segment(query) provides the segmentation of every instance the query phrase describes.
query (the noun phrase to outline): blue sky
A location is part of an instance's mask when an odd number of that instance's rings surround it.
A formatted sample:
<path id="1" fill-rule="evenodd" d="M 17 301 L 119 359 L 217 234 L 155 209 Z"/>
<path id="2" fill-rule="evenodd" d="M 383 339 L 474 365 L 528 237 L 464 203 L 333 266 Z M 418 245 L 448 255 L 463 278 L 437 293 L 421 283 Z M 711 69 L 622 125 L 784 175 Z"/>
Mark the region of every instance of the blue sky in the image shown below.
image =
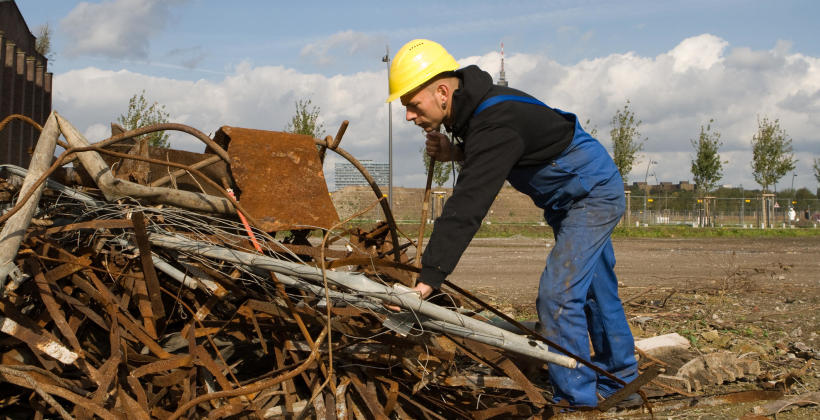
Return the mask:
<path id="1" fill-rule="evenodd" d="M 793 140 L 798 163 L 796 184 L 813 190 L 817 185 L 811 173 L 810 160 L 820 155 L 820 45 L 816 19 L 820 14 L 820 1 L 592 1 L 310 2 L 171 0 L 118 0 L 86 2 L 26 0 L 17 2 L 32 31 L 47 21 L 54 30 L 54 107 L 68 117 L 93 140 L 104 135 L 105 126 L 125 110 L 129 96 L 145 88 L 148 98 L 166 104 L 174 119 L 210 132 L 223 124 L 282 130 L 293 111 L 293 100 L 309 96 L 321 108 L 326 130 L 331 135 L 343 118 L 352 122 L 343 145 L 361 159 L 386 160 L 387 109 L 380 97 L 386 90 L 385 64 L 381 62 L 387 44 L 393 52 L 410 39 L 422 37 L 440 41 L 463 65 L 474 63 L 497 75 L 499 42 L 505 42 L 507 76 L 512 86 L 532 93 L 553 106 L 574 111 L 598 129 L 601 142 L 608 144 L 609 118 L 628 98 L 642 123 L 642 133 L 648 138 L 642 158 L 629 179 L 643 180 L 645 165 L 650 159 L 660 162 L 655 172 L 659 180 L 676 181 L 689 179 L 690 140 L 711 117 L 722 137 L 728 165 L 723 183 L 754 186 L 749 167 L 750 141 L 759 115 L 779 119 Z M 393 104 L 395 185 L 418 186 L 425 182 L 418 151 L 422 141 L 418 131 L 403 121 L 403 108 Z M 173 147 L 196 149 L 196 144 L 180 137 Z"/>

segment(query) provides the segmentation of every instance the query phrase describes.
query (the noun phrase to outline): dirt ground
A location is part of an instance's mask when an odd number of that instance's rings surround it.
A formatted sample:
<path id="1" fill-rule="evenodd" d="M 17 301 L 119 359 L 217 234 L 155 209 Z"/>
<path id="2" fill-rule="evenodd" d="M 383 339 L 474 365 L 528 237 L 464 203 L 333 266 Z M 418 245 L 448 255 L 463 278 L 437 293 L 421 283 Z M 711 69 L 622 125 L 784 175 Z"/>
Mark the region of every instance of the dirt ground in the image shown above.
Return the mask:
<path id="1" fill-rule="evenodd" d="M 686 336 L 699 352 L 728 351 L 759 358 L 762 373 L 757 379 L 714 387 L 705 392 L 713 394 L 786 385 L 786 394 L 803 394 L 820 390 L 820 370 L 815 366 L 820 349 L 820 323 L 817 318 L 820 305 L 820 236 L 800 238 L 614 239 L 621 298 L 636 339 L 674 332 Z M 535 319 L 534 304 L 539 276 L 553 242 L 549 239 L 514 238 L 504 239 L 476 238 L 470 245 L 450 280 L 482 297 L 518 319 Z M 673 413 L 675 418 L 737 418 L 749 413 L 755 404 L 751 403 Z M 820 410 L 816 406 L 780 413 L 777 418 L 820 418 Z"/>

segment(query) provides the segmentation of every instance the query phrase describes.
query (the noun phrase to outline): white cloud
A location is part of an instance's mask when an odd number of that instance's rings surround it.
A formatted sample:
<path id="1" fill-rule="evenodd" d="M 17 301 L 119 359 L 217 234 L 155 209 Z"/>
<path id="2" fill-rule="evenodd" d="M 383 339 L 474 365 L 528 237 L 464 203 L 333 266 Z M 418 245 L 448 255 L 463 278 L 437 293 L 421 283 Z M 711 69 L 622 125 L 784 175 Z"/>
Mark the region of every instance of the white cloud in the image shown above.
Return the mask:
<path id="1" fill-rule="evenodd" d="M 149 43 L 150 39 L 166 28 L 169 18 L 169 6 L 186 0 L 108 0 L 100 3 L 80 2 L 60 23 L 60 28 L 68 40 L 66 54 L 70 56 L 87 55 L 101 56 L 120 59 L 127 58 L 142 59 L 148 57 Z"/>
<path id="2" fill-rule="evenodd" d="M 749 162 L 751 158 L 750 141 L 757 128 L 757 117 L 779 118 L 793 143 L 798 163 L 796 184 L 814 189 L 815 181 L 808 176 L 812 159 L 820 154 L 820 121 L 816 117 L 820 103 L 820 58 L 790 52 L 780 44 L 770 51 L 730 48 L 726 41 L 708 34 L 682 41 L 679 45 L 655 57 L 643 57 L 634 53 L 614 54 L 565 66 L 543 56 L 519 54 L 506 57 L 505 64 L 510 85 L 532 94 L 552 106 L 570 111 L 597 127 L 602 143 L 609 147 L 610 117 L 629 99 L 633 110 L 642 121 L 641 133 L 648 138 L 642 158 L 637 163 L 629 180 L 643 180 L 648 158 L 660 162 L 652 171 L 660 181 L 689 180 L 690 139 L 697 137 L 701 125 L 714 118 L 713 128 L 721 132 L 723 158 L 729 160 L 722 183 L 754 187 Z M 124 71 L 114 72 L 88 68 L 55 75 L 53 106 L 84 132 L 97 134 L 127 108 L 128 97 L 145 88 L 147 98 L 165 104 L 174 121 L 188 124 L 212 134 L 221 124 L 263 129 L 282 130 L 293 113 L 295 100 L 308 97 L 321 109 L 321 119 L 329 135 L 334 135 L 342 119 L 351 121 L 341 145 L 359 159 L 387 160 L 386 72 L 364 72 L 328 77 L 317 74 L 304 74 L 288 68 L 240 63 L 229 75 L 218 81 L 188 81 L 154 77 Z M 404 120 L 404 109 L 397 102 L 393 104 L 394 174 L 396 186 L 423 186 L 424 175 L 419 150 L 424 140 L 419 130 Z M 475 63 L 497 76 L 500 58 L 496 51 L 483 56 L 458 59 L 462 66 Z M 201 144 L 187 135 L 173 136 L 172 147 L 201 151 Z M 325 164 L 329 179 L 336 158 L 331 156 Z"/>
<path id="3" fill-rule="evenodd" d="M 310 59 L 320 65 L 328 65 L 334 62 L 337 56 L 344 54 L 349 56 L 363 53 L 376 54 L 383 50 L 387 37 L 380 35 L 372 35 L 350 30 L 336 33 L 330 36 L 305 45 L 301 50 L 300 55 Z"/>
<path id="4" fill-rule="evenodd" d="M 722 60 L 723 52 L 729 43 L 713 35 L 705 34 L 699 36 L 686 39 L 668 53 L 673 60 L 673 70 L 676 72 L 684 72 L 690 69 L 705 70 L 718 63 Z"/>

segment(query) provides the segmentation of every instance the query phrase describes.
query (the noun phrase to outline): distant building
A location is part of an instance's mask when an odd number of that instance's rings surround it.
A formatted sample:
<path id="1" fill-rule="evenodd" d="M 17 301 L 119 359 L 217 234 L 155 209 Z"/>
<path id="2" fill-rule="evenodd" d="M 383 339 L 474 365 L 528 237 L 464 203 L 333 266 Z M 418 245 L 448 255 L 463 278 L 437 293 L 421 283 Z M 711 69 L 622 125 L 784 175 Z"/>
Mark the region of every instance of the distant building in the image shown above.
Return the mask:
<path id="1" fill-rule="evenodd" d="M 632 183 L 633 187 L 641 190 L 645 190 L 648 188 L 650 192 L 653 191 L 694 191 L 695 185 L 685 180 L 675 184 L 671 182 L 661 182 L 657 185 L 650 185 L 645 182 L 641 181 L 636 181 Z"/>
<path id="2" fill-rule="evenodd" d="M 15 2 L 11 0 L 0 0 L 0 121 L 13 114 L 20 114 L 30 118 L 42 126 L 51 111 L 51 92 L 52 74 L 47 71 L 47 58 L 35 51 L 36 39 L 29 29 Z M 28 168 L 30 160 L 29 150 L 33 148 L 39 136 L 39 132 L 28 124 L 15 119 L 0 132 L 0 163 L 9 163 Z"/>
<path id="3" fill-rule="evenodd" d="M 678 189 L 680 190 L 687 191 L 692 191 L 695 189 L 695 185 L 690 183 L 689 181 L 680 181 L 678 185 Z"/>
<path id="4" fill-rule="evenodd" d="M 334 174 L 335 176 L 335 186 L 337 190 L 341 189 L 348 186 L 365 186 L 369 185 L 356 167 L 347 162 L 340 163 L 335 164 Z M 364 160 L 360 162 L 367 171 L 379 186 L 387 186 L 389 183 L 389 164 L 376 162 L 368 160 Z"/>

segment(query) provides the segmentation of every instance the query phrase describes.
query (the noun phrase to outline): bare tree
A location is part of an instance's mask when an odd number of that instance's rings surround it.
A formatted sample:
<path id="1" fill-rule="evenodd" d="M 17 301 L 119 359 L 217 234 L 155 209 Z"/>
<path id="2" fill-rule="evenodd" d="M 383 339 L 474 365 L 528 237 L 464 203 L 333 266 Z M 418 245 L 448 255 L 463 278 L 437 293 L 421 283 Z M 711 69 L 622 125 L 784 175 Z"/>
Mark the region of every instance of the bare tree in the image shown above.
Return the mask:
<path id="1" fill-rule="evenodd" d="M 610 132 L 613 145 L 613 159 L 621 175 L 624 182 L 627 182 L 628 175 L 631 171 L 637 157 L 636 154 L 643 149 L 643 145 L 647 138 L 640 139 L 641 135 L 639 129 L 641 121 L 637 119 L 635 113 L 630 110 L 630 102 L 628 99 L 622 110 L 617 110 L 611 121 L 612 128 Z"/>
<path id="2" fill-rule="evenodd" d="M 795 168 L 795 161 L 792 151 L 791 140 L 780 126 L 779 119 L 770 121 L 765 116 L 762 120 L 758 119 L 758 132 L 752 137 L 753 158 L 752 163 L 753 174 L 756 182 L 762 186 L 764 192 L 768 191 L 769 186 L 773 185 L 787 173 Z"/>
<path id="3" fill-rule="evenodd" d="M 585 128 L 585 131 L 592 137 L 597 139 L 598 130 L 597 125 L 593 125 L 591 129 L 587 128 Z M 584 124 L 584 127 L 588 127 L 591 125 L 591 120 L 589 119 L 588 118 Z"/>
<path id="4" fill-rule="evenodd" d="M 36 28 L 37 36 L 36 34 L 35 50 L 40 54 L 45 57 L 49 60 L 53 60 L 52 43 L 52 31 L 49 23 L 45 23 Z"/>

